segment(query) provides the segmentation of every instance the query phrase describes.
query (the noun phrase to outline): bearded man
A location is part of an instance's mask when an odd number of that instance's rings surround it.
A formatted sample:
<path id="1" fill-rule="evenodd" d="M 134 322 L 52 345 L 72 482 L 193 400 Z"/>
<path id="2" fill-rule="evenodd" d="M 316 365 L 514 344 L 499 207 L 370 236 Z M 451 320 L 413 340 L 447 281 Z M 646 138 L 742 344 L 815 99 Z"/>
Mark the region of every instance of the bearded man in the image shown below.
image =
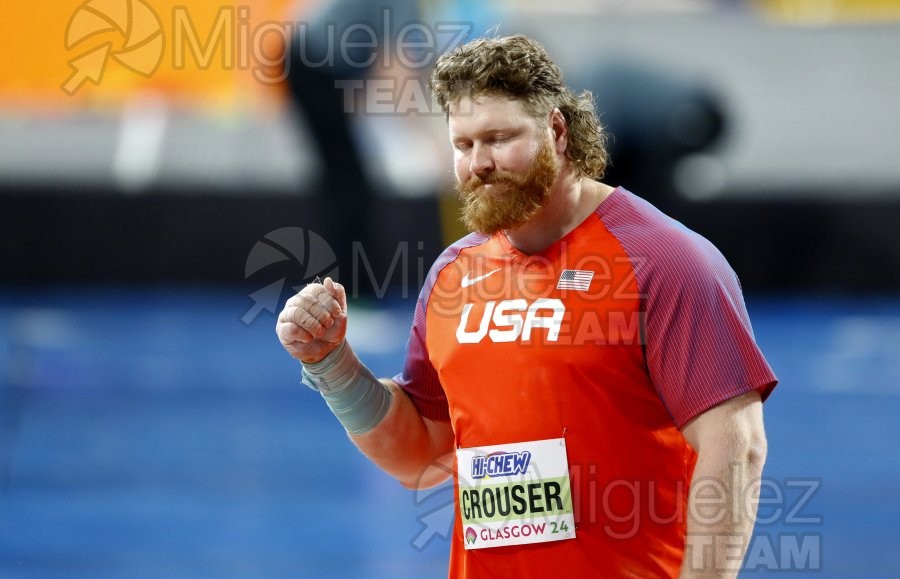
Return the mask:
<path id="1" fill-rule="evenodd" d="M 284 348 L 303 363 L 303 382 L 319 391 L 358 447 L 380 467 L 411 489 L 439 484 L 452 472 L 456 490 L 456 517 L 449 570 L 451 578 L 636 577 L 731 577 L 738 571 L 754 525 L 759 482 L 766 453 L 761 404 L 778 382 L 755 342 L 737 278 L 722 255 L 709 242 L 623 188 L 599 182 L 607 162 L 603 133 L 589 94 L 577 95 L 564 85 L 561 72 L 538 43 L 521 35 L 473 41 L 438 59 L 431 86 L 447 117 L 464 220 L 473 233 L 453 244 L 434 263 L 419 296 L 403 371 L 392 379 L 376 380 L 344 340 L 348 316 L 344 287 L 330 279 L 308 286 L 288 301 L 275 328 Z"/>

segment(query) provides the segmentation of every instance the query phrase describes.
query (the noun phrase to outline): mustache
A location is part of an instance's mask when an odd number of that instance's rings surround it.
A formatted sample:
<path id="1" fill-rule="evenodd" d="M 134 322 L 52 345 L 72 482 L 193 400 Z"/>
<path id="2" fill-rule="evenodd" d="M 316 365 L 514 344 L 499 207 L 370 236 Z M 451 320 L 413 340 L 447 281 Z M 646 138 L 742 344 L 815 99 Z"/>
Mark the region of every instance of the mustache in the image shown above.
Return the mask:
<path id="1" fill-rule="evenodd" d="M 511 172 L 498 170 L 487 174 L 483 178 L 477 175 L 473 175 L 460 187 L 464 193 L 471 193 L 488 184 L 495 185 L 504 185 L 522 187 L 527 183 L 528 175 L 518 175 Z"/>

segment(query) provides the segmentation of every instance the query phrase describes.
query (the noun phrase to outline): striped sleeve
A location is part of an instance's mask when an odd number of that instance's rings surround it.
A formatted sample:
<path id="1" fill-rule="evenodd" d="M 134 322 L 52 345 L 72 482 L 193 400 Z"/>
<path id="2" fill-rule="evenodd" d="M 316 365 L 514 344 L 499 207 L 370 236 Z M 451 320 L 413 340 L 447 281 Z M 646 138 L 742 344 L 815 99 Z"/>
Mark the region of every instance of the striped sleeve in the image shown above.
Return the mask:
<path id="1" fill-rule="evenodd" d="M 483 243 L 488 237 L 478 234 L 472 234 L 460 240 L 446 249 L 433 264 L 420 293 L 417 302 L 404 365 L 403 371 L 394 377 L 394 381 L 406 392 L 421 415 L 434 420 L 450 421 L 450 417 L 447 399 L 438 375 L 429 358 L 426 335 L 426 316 L 429 297 L 441 271 L 456 259 L 462 249 Z"/>
<path id="2" fill-rule="evenodd" d="M 403 371 L 394 377 L 394 381 L 406 392 L 421 415 L 431 419 L 445 421 L 449 420 L 449 411 L 446 397 L 436 372 L 429 359 L 425 337 L 425 287 L 417 300 Z"/>
<path id="3" fill-rule="evenodd" d="M 737 277 L 722 254 L 706 239 L 664 215 L 647 202 L 626 192 L 604 209 L 600 216 L 623 246 L 631 259 L 646 313 L 646 364 L 655 387 L 677 426 L 681 428 L 696 416 L 724 401 L 757 389 L 765 400 L 778 382 L 756 343 Z"/>

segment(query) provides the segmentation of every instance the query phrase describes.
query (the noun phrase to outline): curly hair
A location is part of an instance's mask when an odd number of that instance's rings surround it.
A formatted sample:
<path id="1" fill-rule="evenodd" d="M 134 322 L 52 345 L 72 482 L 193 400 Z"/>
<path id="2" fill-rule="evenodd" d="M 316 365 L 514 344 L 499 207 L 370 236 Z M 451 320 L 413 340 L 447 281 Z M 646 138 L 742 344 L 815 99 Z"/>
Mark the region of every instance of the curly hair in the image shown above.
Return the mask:
<path id="1" fill-rule="evenodd" d="M 430 87 L 445 114 L 449 114 L 449 105 L 463 96 L 500 96 L 522 100 L 527 111 L 537 119 L 545 119 L 555 107 L 560 110 L 568 126 L 568 142 L 566 156 L 583 176 L 595 179 L 602 178 L 607 165 L 606 135 L 596 114 L 592 94 L 587 90 L 578 95 L 564 84 L 562 73 L 541 44 L 520 34 L 506 37 L 477 39 L 456 48 L 438 59 L 430 80 Z"/>

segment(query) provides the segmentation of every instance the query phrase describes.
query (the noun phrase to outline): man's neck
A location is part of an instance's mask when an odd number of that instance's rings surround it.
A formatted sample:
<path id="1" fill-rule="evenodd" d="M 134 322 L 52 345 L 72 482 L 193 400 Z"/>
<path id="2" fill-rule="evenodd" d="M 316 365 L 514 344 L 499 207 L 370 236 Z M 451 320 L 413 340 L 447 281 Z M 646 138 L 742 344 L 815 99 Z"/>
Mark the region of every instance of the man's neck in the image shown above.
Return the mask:
<path id="1" fill-rule="evenodd" d="M 569 233 L 585 220 L 607 196 L 613 192 L 614 188 L 600 182 L 579 176 L 575 171 L 569 171 L 559 177 L 550 193 L 550 201 L 531 221 L 513 230 L 505 231 L 510 243 L 521 252 L 531 254 L 542 251 Z"/>

